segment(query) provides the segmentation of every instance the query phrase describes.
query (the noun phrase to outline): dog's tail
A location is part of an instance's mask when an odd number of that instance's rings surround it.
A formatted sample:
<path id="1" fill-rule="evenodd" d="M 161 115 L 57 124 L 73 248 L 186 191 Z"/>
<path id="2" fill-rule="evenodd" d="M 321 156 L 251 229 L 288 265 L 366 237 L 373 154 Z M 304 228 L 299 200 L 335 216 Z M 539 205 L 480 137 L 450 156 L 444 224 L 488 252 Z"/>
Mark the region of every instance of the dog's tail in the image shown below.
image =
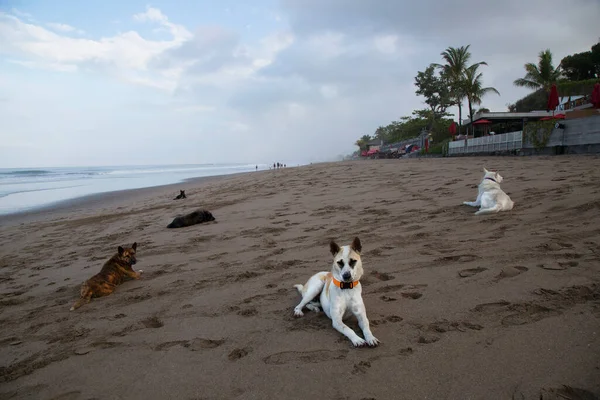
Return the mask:
<path id="1" fill-rule="evenodd" d="M 303 292 L 304 286 L 301 284 L 295 284 L 294 286 L 302 296 Z"/>
<path id="2" fill-rule="evenodd" d="M 83 284 L 81 288 L 81 295 L 80 299 L 76 301 L 74 305 L 70 308 L 70 312 L 77 309 L 83 305 L 89 303 L 91 299 L 93 293 L 92 292 L 86 284 Z"/>

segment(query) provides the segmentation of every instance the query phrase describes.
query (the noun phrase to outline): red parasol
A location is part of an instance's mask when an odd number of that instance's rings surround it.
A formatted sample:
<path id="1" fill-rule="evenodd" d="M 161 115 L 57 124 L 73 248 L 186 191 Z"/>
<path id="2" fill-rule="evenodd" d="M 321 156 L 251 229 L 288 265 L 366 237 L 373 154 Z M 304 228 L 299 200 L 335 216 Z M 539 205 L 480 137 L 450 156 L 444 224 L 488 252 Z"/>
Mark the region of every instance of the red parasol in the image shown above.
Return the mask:
<path id="1" fill-rule="evenodd" d="M 591 101 L 594 108 L 600 108 L 600 83 L 596 83 L 593 88 Z"/>
<path id="2" fill-rule="evenodd" d="M 562 114 L 557 114 L 553 116 L 549 116 L 541 118 L 540 117 L 540 121 L 543 121 L 555 119 L 565 119 L 565 114 L 564 114 L 560 113 Z"/>
<path id="3" fill-rule="evenodd" d="M 480 119 L 482 120 L 477 120 L 477 121 L 473 123 L 473 125 L 486 124 L 491 124 L 491 121 L 486 119 Z"/>
<path id="4" fill-rule="evenodd" d="M 547 109 L 548 111 L 552 110 L 554 114 L 555 109 L 558 107 L 559 103 L 559 98 L 557 89 L 556 84 L 552 84 L 548 99 L 547 105 Z"/>
<path id="5" fill-rule="evenodd" d="M 453 121 L 449 128 L 449 131 L 452 136 L 456 135 L 456 123 Z"/>

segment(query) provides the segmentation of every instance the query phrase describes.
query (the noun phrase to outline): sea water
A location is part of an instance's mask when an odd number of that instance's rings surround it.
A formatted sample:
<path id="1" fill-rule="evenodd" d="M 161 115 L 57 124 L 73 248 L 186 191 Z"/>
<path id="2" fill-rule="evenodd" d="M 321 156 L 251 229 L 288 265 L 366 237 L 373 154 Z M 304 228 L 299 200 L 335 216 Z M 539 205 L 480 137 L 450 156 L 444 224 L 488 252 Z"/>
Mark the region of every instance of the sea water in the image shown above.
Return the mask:
<path id="1" fill-rule="evenodd" d="M 203 165 L 135 166 L 109 167 L 28 168 L 14 169 L 0 168 L 0 215 L 32 210 L 59 202 L 93 194 L 129 189 L 135 189 L 177 183 L 190 178 L 225 175 L 255 171 L 256 165 L 238 164 L 207 164 Z M 259 170 L 269 169 L 267 165 L 258 165 Z"/>

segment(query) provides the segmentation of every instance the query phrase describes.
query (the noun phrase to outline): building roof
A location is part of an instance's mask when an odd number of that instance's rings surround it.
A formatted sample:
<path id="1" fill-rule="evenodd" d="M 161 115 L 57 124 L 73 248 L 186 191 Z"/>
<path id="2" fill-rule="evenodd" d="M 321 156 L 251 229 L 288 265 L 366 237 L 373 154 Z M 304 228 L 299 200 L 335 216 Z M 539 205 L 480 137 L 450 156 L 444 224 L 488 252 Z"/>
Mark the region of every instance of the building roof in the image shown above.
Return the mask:
<path id="1" fill-rule="evenodd" d="M 553 115 L 552 111 L 533 111 L 529 112 L 486 112 L 475 114 L 473 117 L 473 123 L 481 119 L 486 119 L 491 121 L 492 123 L 497 122 L 522 121 L 523 119 L 532 120 L 536 120 Z M 463 126 L 470 125 L 471 121 L 468 119 L 463 119 Z"/>

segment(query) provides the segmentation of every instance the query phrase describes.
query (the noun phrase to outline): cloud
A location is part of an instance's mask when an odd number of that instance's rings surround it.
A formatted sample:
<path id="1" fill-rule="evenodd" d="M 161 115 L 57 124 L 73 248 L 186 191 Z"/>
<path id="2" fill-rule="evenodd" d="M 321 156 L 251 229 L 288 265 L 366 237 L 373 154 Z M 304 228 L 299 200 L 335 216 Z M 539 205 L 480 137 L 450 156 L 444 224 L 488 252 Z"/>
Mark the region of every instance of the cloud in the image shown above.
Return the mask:
<path id="1" fill-rule="evenodd" d="M 21 11 L 15 8 L 12 8 L 11 10 L 12 14 L 13 14 L 21 18 L 32 20 L 33 20 L 33 16 L 31 14 L 24 12 Z"/>
<path id="2" fill-rule="evenodd" d="M 125 139 L 136 143 L 137 153 L 130 163 L 318 160 L 354 150 L 354 140 L 425 105 L 415 96 L 414 76 L 433 62 L 442 62 L 440 54 L 446 47 L 470 44 L 474 61 L 486 60 L 490 66 L 482 67 L 484 84 L 496 87 L 503 96 L 486 96 L 482 105 L 498 112 L 528 92 L 512 85 L 513 80 L 524 75 L 523 63 L 535 61 L 539 51 L 550 47 L 557 63 L 563 56 L 588 49 L 598 38 L 595 17 L 600 14 L 600 3 L 596 0 L 573 0 L 566 9 L 562 0 L 506 0 L 498 4 L 461 0 L 451 3 L 433 0 L 408 3 L 391 0 L 282 0 L 277 10 L 247 10 L 243 19 L 209 25 L 199 24 L 181 3 L 168 16 L 160 9 L 149 6 L 132 15 L 111 15 L 104 28 L 115 29 L 113 34 L 98 35 L 84 23 L 76 28 L 59 21 L 39 22 L 19 11 L 0 13 L 0 57 L 10 69 L 27 68 L 27 79 L 0 78 L 10 101 L 0 111 L 0 118 L 11 130 L 10 142 L 42 143 L 41 148 L 71 147 L 75 138 L 85 138 L 70 157 L 79 162 L 102 162 L 101 150 L 120 156 L 113 143 Z M 239 6 L 219 11 L 230 18 L 241 15 Z M 38 134 L 40 118 L 46 121 L 44 135 Z M 79 28 L 86 29 L 85 37 L 75 35 Z M 43 158 L 41 153 L 32 153 L 30 159 Z M 131 156 L 126 146 L 122 156 Z"/>
<path id="3" fill-rule="evenodd" d="M 67 24 L 59 23 L 47 23 L 46 25 L 53 30 L 59 32 L 69 33 L 72 32 L 80 34 L 84 34 L 84 31 L 71 26 Z"/>

